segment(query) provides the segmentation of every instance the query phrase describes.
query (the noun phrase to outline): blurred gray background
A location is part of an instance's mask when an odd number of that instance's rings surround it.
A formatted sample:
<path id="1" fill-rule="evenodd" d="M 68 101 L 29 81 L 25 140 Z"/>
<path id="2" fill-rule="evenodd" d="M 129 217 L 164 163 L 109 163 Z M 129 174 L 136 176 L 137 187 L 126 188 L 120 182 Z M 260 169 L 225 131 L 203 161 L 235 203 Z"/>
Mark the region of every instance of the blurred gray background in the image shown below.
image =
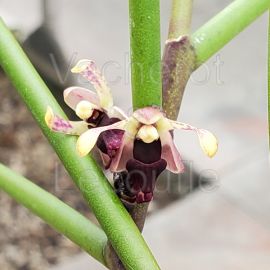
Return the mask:
<path id="1" fill-rule="evenodd" d="M 200 148 L 196 136 L 187 132 L 176 132 L 177 144 L 192 172 L 197 174 L 200 182 L 211 181 L 209 185 L 199 187 L 195 192 L 181 200 L 175 201 L 167 207 L 154 213 L 148 220 L 144 234 L 160 264 L 162 269 L 221 270 L 241 269 L 250 270 L 268 270 L 270 263 L 270 194 L 268 148 L 267 114 L 267 15 L 266 13 L 193 74 L 187 87 L 180 114 L 178 120 L 211 130 L 219 138 L 219 150 L 217 156 L 211 160 L 205 157 Z M 112 89 L 116 104 L 129 112 L 131 107 L 128 13 L 128 1 L 114 0 L 73 0 L 46 1 L 46 14 L 44 14 L 44 3 L 34 0 L 0 0 L 0 14 L 21 40 L 31 47 L 30 52 L 39 69 L 49 78 L 56 92 L 71 84 L 81 84 L 69 72 L 70 66 L 83 57 L 95 60 L 102 69 Z M 226 0 L 194 0 L 193 30 L 195 30 L 232 1 Z M 86 255 L 78 255 L 53 269 L 104 269 L 100 265 Z M 170 0 L 161 0 L 161 11 L 162 47 L 166 39 L 170 10 Z M 38 30 L 40 36 L 47 37 L 42 42 L 49 42 L 50 46 L 34 46 L 30 36 Z M 38 54 L 46 52 L 41 61 Z"/>

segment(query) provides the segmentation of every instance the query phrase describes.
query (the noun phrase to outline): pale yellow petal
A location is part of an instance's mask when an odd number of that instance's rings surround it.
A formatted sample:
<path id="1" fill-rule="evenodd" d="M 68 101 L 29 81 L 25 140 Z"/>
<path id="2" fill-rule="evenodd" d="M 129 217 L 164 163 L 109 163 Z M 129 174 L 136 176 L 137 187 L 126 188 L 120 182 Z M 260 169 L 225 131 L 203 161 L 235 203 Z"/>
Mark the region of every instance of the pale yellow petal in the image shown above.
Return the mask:
<path id="1" fill-rule="evenodd" d="M 200 130 L 197 131 L 197 133 L 199 137 L 200 144 L 202 149 L 207 156 L 212 157 L 215 155 L 218 149 L 218 142 L 216 137 L 210 132 L 209 131 L 200 129 Z"/>
<path id="2" fill-rule="evenodd" d="M 178 129 L 195 131 L 197 134 L 199 138 L 200 145 L 205 154 L 210 157 L 213 157 L 216 153 L 218 149 L 218 142 L 216 137 L 210 132 L 206 130 L 197 128 L 188 124 L 183 123 L 170 120 L 169 120 L 174 129 Z"/>
<path id="3" fill-rule="evenodd" d="M 93 149 L 95 145 L 97 140 L 100 133 L 96 134 L 98 133 L 93 132 L 94 127 L 93 129 L 90 129 L 81 135 L 78 140 L 77 143 L 76 147 L 78 152 L 81 157 L 85 156 Z"/>
<path id="4" fill-rule="evenodd" d="M 89 124 L 84 121 L 70 121 L 62 118 L 56 115 L 55 116 L 51 107 L 48 107 L 45 116 L 45 121 L 48 127 L 52 130 L 56 132 L 63 133 L 71 135 L 80 135 L 84 132 L 88 130 L 88 125 Z"/>
<path id="5" fill-rule="evenodd" d="M 125 120 L 118 122 L 111 125 L 105 126 L 104 127 L 92 128 L 87 131 L 81 135 L 78 139 L 77 144 L 77 150 L 80 156 L 86 156 L 94 147 L 100 134 L 104 131 L 114 129 L 119 129 L 124 130 L 124 128 L 126 124 L 127 121 Z"/>
<path id="6" fill-rule="evenodd" d="M 84 59 L 79 61 L 76 65 L 71 71 L 74 73 L 78 73 L 80 74 L 90 82 L 95 88 L 99 97 L 99 101 L 102 108 L 106 110 L 110 110 L 110 109 L 113 105 L 113 100 L 112 96 L 111 91 L 107 85 L 107 84 L 104 77 L 101 72 L 96 65 L 94 61 L 86 59 Z"/>
<path id="7" fill-rule="evenodd" d="M 156 126 L 159 133 L 161 134 L 162 132 L 166 132 L 174 129 L 174 127 L 169 119 L 165 118 L 166 117 L 162 117 L 156 122 Z"/>
<path id="8" fill-rule="evenodd" d="M 71 70 L 72 73 L 80 73 L 86 69 L 88 65 L 90 60 L 86 59 L 82 59 L 77 62 L 77 63 Z"/>
<path id="9" fill-rule="evenodd" d="M 130 137 L 128 138 L 134 139 L 139 129 L 141 124 L 140 125 L 140 121 L 139 123 L 135 118 L 132 117 L 130 118 L 126 121 L 126 124 L 124 128 L 125 130 L 126 136 Z"/>
<path id="10" fill-rule="evenodd" d="M 185 123 L 171 120 L 169 120 L 174 129 L 178 129 L 189 130 L 195 130 L 196 132 L 197 128 Z"/>

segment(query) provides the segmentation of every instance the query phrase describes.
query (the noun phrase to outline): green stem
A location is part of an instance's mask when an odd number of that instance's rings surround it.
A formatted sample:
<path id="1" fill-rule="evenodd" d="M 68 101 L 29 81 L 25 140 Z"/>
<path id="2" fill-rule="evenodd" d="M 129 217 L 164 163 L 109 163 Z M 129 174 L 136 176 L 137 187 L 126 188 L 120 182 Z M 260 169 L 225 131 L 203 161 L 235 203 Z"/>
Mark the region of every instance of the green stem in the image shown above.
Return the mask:
<path id="1" fill-rule="evenodd" d="M 153 105 L 160 106 L 162 101 L 161 94 L 161 63 L 160 40 L 160 5 L 159 0 L 129 0 L 131 43 L 131 65 L 133 104 L 134 109 Z"/>
<path id="2" fill-rule="evenodd" d="M 190 30 L 191 23 L 192 13 L 193 0 L 173 0 L 172 2 L 172 6 L 170 22 L 169 31 L 169 39 L 176 39 L 180 37 L 181 36 L 188 35 Z"/>
<path id="3" fill-rule="evenodd" d="M 186 85 L 195 66 L 195 55 L 193 47 L 191 43 L 189 33 L 191 24 L 193 0 L 172 0 L 172 7 L 168 39 L 166 42 L 164 50 L 162 65 L 162 74 L 163 78 L 162 82 L 163 104 L 163 110 L 168 118 L 176 120 L 179 112 Z"/>
<path id="4" fill-rule="evenodd" d="M 268 121 L 269 137 L 269 142 L 270 140 L 270 8 L 268 14 L 269 18 L 268 35 Z"/>
<path id="5" fill-rule="evenodd" d="M 19 203 L 20 203 L 37 215 L 59 232 L 63 234 L 75 243 L 96 259 L 105 265 L 105 262 L 103 256 L 103 251 L 106 244 L 107 238 L 103 231 L 83 216 L 51 194 L 44 190 L 25 178 L 17 174 L 0 163 L 0 188 L 7 193 Z"/>
<path id="6" fill-rule="evenodd" d="M 30 62 L 13 36 L 4 24 L 0 19 L 0 64 L 10 79 L 35 118 L 39 125 L 65 166 L 70 175 L 81 191 L 84 197 L 92 209 L 104 231 L 127 269 L 137 270 L 146 269 L 159 269 L 158 265 L 133 221 L 113 190 L 102 171 L 91 157 L 80 158 L 76 151 L 76 138 L 55 133 L 50 131 L 46 125 L 44 119 L 45 112 L 48 105 L 59 115 L 65 117 L 64 113 Z"/>
<path id="7" fill-rule="evenodd" d="M 203 26 L 192 35 L 193 47 L 194 45 L 197 56 L 196 63 L 196 67 L 198 67 L 207 60 L 218 51 L 243 30 L 257 18 L 269 9 L 270 4 L 270 0 L 236 0 L 232 3 Z"/>
<path id="8" fill-rule="evenodd" d="M 178 39 L 171 39 L 167 41 L 165 46 L 163 58 L 163 66 L 162 70 L 163 78 L 163 110 L 168 118 L 176 120 L 179 112 L 185 89 L 187 83 L 194 69 L 196 58 L 195 54 L 194 49 L 190 41 L 190 36 L 182 36 Z"/>

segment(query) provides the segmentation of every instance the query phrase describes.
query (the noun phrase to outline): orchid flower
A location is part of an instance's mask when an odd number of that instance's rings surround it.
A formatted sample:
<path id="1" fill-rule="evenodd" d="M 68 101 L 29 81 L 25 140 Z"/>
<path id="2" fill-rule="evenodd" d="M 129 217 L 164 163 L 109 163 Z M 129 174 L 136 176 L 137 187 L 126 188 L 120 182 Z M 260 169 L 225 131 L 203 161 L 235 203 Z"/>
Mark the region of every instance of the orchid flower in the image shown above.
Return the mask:
<path id="1" fill-rule="evenodd" d="M 92 60 L 83 59 L 78 62 L 71 70 L 74 73 L 78 73 L 88 80 L 94 87 L 96 91 L 96 93 L 88 89 L 80 87 L 71 87 L 67 88 L 64 92 L 64 99 L 67 105 L 76 112 L 77 116 L 89 125 L 93 126 L 97 126 L 97 121 L 102 113 L 106 113 L 109 117 L 113 117 L 121 119 L 127 118 L 123 111 L 117 107 L 113 105 L 113 100 L 111 92 L 107 85 L 105 80 L 100 71 Z M 66 120 L 58 121 L 59 117 L 55 118 L 50 108 L 49 110 L 48 108 L 46 122 L 50 128 L 56 131 L 62 132 L 61 128 L 63 123 L 63 129 L 64 133 L 70 132 L 74 135 L 74 131 L 72 129 L 73 125 L 77 125 L 81 123 L 77 123 L 75 124 L 72 122 L 68 124 Z M 81 125 L 85 127 L 85 123 Z"/>
<path id="2" fill-rule="evenodd" d="M 183 163 L 180 155 L 173 141 L 172 133 L 170 132 L 177 129 L 194 131 L 198 136 L 201 148 L 207 156 L 212 157 L 215 155 L 218 145 L 216 137 L 213 134 L 206 130 L 197 128 L 185 123 L 173 121 L 165 117 L 161 110 L 159 108 L 151 107 L 147 107 L 136 110 L 130 118 L 121 121 L 107 126 L 90 129 L 79 137 L 77 144 L 77 148 L 80 154 L 83 156 L 88 154 L 94 146 L 101 132 L 108 130 L 115 129 L 123 130 L 125 133 L 120 147 L 111 165 L 110 169 L 114 172 L 118 172 L 126 169 L 126 165 L 127 161 L 134 157 L 134 143 L 136 140 L 140 140 L 145 144 L 151 144 L 156 141 L 160 141 L 161 147 L 161 159 L 164 159 L 167 163 L 167 169 L 174 173 L 181 173 L 184 169 Z"/>
<path id="3" fill-rule="evenodd" d="M 185 169 L 180 155 L 173 141 L 173 131 L 178 129 L 194 131 L 198 136 L 201 147 L 205 154 L 210 157 L 214 156 L 217 150 L 217 140 L 213 134 L 206 130 L 197 128 L 185 123 L 173 121 L 165 117 L 164 113 L 158 107 L 147 107 L 136 110 L 129 119 L 119 108 L 114 106 L 110 90 L 100 72 L 92 61 L 88 60 L 81 60 L 71 71 L 81 75 L 94 85 L 97 94 L 87 89 L 76 87 L 67 88 L 64 92 L 64 97 L 65 101 L 76 113 L 83 121 L 68 121 L 54 115 L 52 109 L 48 108 L 45 118 L 47 124 L 51 129 L 55 131 L 73 135 L 78 135 L 77 146 L 77 150 L 80 156 L 86 156 L 96 145 L 100 152 L 105 168 L 115 173 L 122 172 L 124 187 L 122 191 L 122 197 L 127 198 L 127 201 L 140 203 L 150 201 L 153 197 L 153 192 L 157 178 L 166 168 L 173 173 L 181 173 Z"/>
<path id="4" fill-rule="evenodd" d="M 76 114 L 83 121 L 72 121 L 66 120 L 54 114 L 52 109 L 48 107 L 45 117 L 45 121 L 50 129 L 56 132 L 79 136 L 83 134 L 93 127 L 109 125 L 127 118 L 123 111 L 113 105 L 113 101 L 110 89 L 109 89 L 103 76 L 93 61 L 84 59 L 79 61 L 71 71 L 74 73 L 78 73 L 88 80 L 94 87 L 97 92 L 96 93 L 88 89 L 80 87 L 69 87 L 64 92 L 64 99 L 67 105 L 74 110 Z M 107 167 L 111 159 L 120 145 L 123 132 L 118 130 L 114 131 L 111 130 L 103 133 L 100 137 L 98 143 L 100 145 L 101 155 L 104 163 Z"/>
<path id="5" fill-rule="evenodd" d="M 180 155 L 173 141 L 172 131 L 179 129 L 194 131 L 198 136 L 201 148 L 207 156 L 212 157 L 216 154 L 218 144 L 217 140 L 213 134 L 206 130 L 197 128 L 187 124 L 170 120 L 162 112 L 159 108 L 153 107 L 146 107 L 141 109 L 136 110 L 131 117 L 110 125 L 90 129 L 81 135 L 77 142 L 77 149 L 82 156 L 87 155 L 95 145 L 101 133 L 111 130 L 122 130 L 124 135 L 121 134 L 121 143 L 115 155 L 112 159 L 109 167 L 112 172 L 121 172 L 126 171 L 127 173 L 123 174 L 123 188 L 121 196 L 130 202 L 134 202 L 141 203 L 151 201 L 153 197 L 153 192 L 157 178 L 165 168 L 174 173 L 181 173 L 185 169 Z"/>

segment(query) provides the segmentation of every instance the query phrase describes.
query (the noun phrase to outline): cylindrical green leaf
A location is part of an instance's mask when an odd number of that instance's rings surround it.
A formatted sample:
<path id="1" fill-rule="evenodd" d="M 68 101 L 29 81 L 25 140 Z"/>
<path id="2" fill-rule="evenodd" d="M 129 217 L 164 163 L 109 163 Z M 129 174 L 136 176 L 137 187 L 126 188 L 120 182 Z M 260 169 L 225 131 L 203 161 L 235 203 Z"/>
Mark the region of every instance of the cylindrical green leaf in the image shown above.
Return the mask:
<path id="1" fill-rule="evenodd" d="M 105 264 L 103 256 L 103 251 L 107 241 L 107 237 L 103 231 L 83 216 L 51 194 L 44 190 L 25 178 L 12 171 L 0 163 L 0 189 L 7 193 L 19 203 L 23 205 L 50 225 L 59 232 L 63 234 L 87 252 L 96 259 Z"/>
<path id="2" fill-rule="evenodd" d="M 161 89 L 162 89 L 161 82 L 161 60 L 160 37 L 160 5 L 159 0 L 129 0 L 130 24 L 131 60 L 132 94 L 133 92 L 133 105 L 134 109 L 155 105 L 160 107 L 162 106 Z"/>
<path id="3" fill-rule="evenodd" d="M 270 5 L 270 0 L 235 0 L 227 7 L 194 33 L 192 36 L 193 45 L 194 45 L 197 56 L 197 61 L 196 66 L 198 67 L 224 46 L 231 40 L 236 36 L 258 17 L 266 11 L 267 11 Z"/>

